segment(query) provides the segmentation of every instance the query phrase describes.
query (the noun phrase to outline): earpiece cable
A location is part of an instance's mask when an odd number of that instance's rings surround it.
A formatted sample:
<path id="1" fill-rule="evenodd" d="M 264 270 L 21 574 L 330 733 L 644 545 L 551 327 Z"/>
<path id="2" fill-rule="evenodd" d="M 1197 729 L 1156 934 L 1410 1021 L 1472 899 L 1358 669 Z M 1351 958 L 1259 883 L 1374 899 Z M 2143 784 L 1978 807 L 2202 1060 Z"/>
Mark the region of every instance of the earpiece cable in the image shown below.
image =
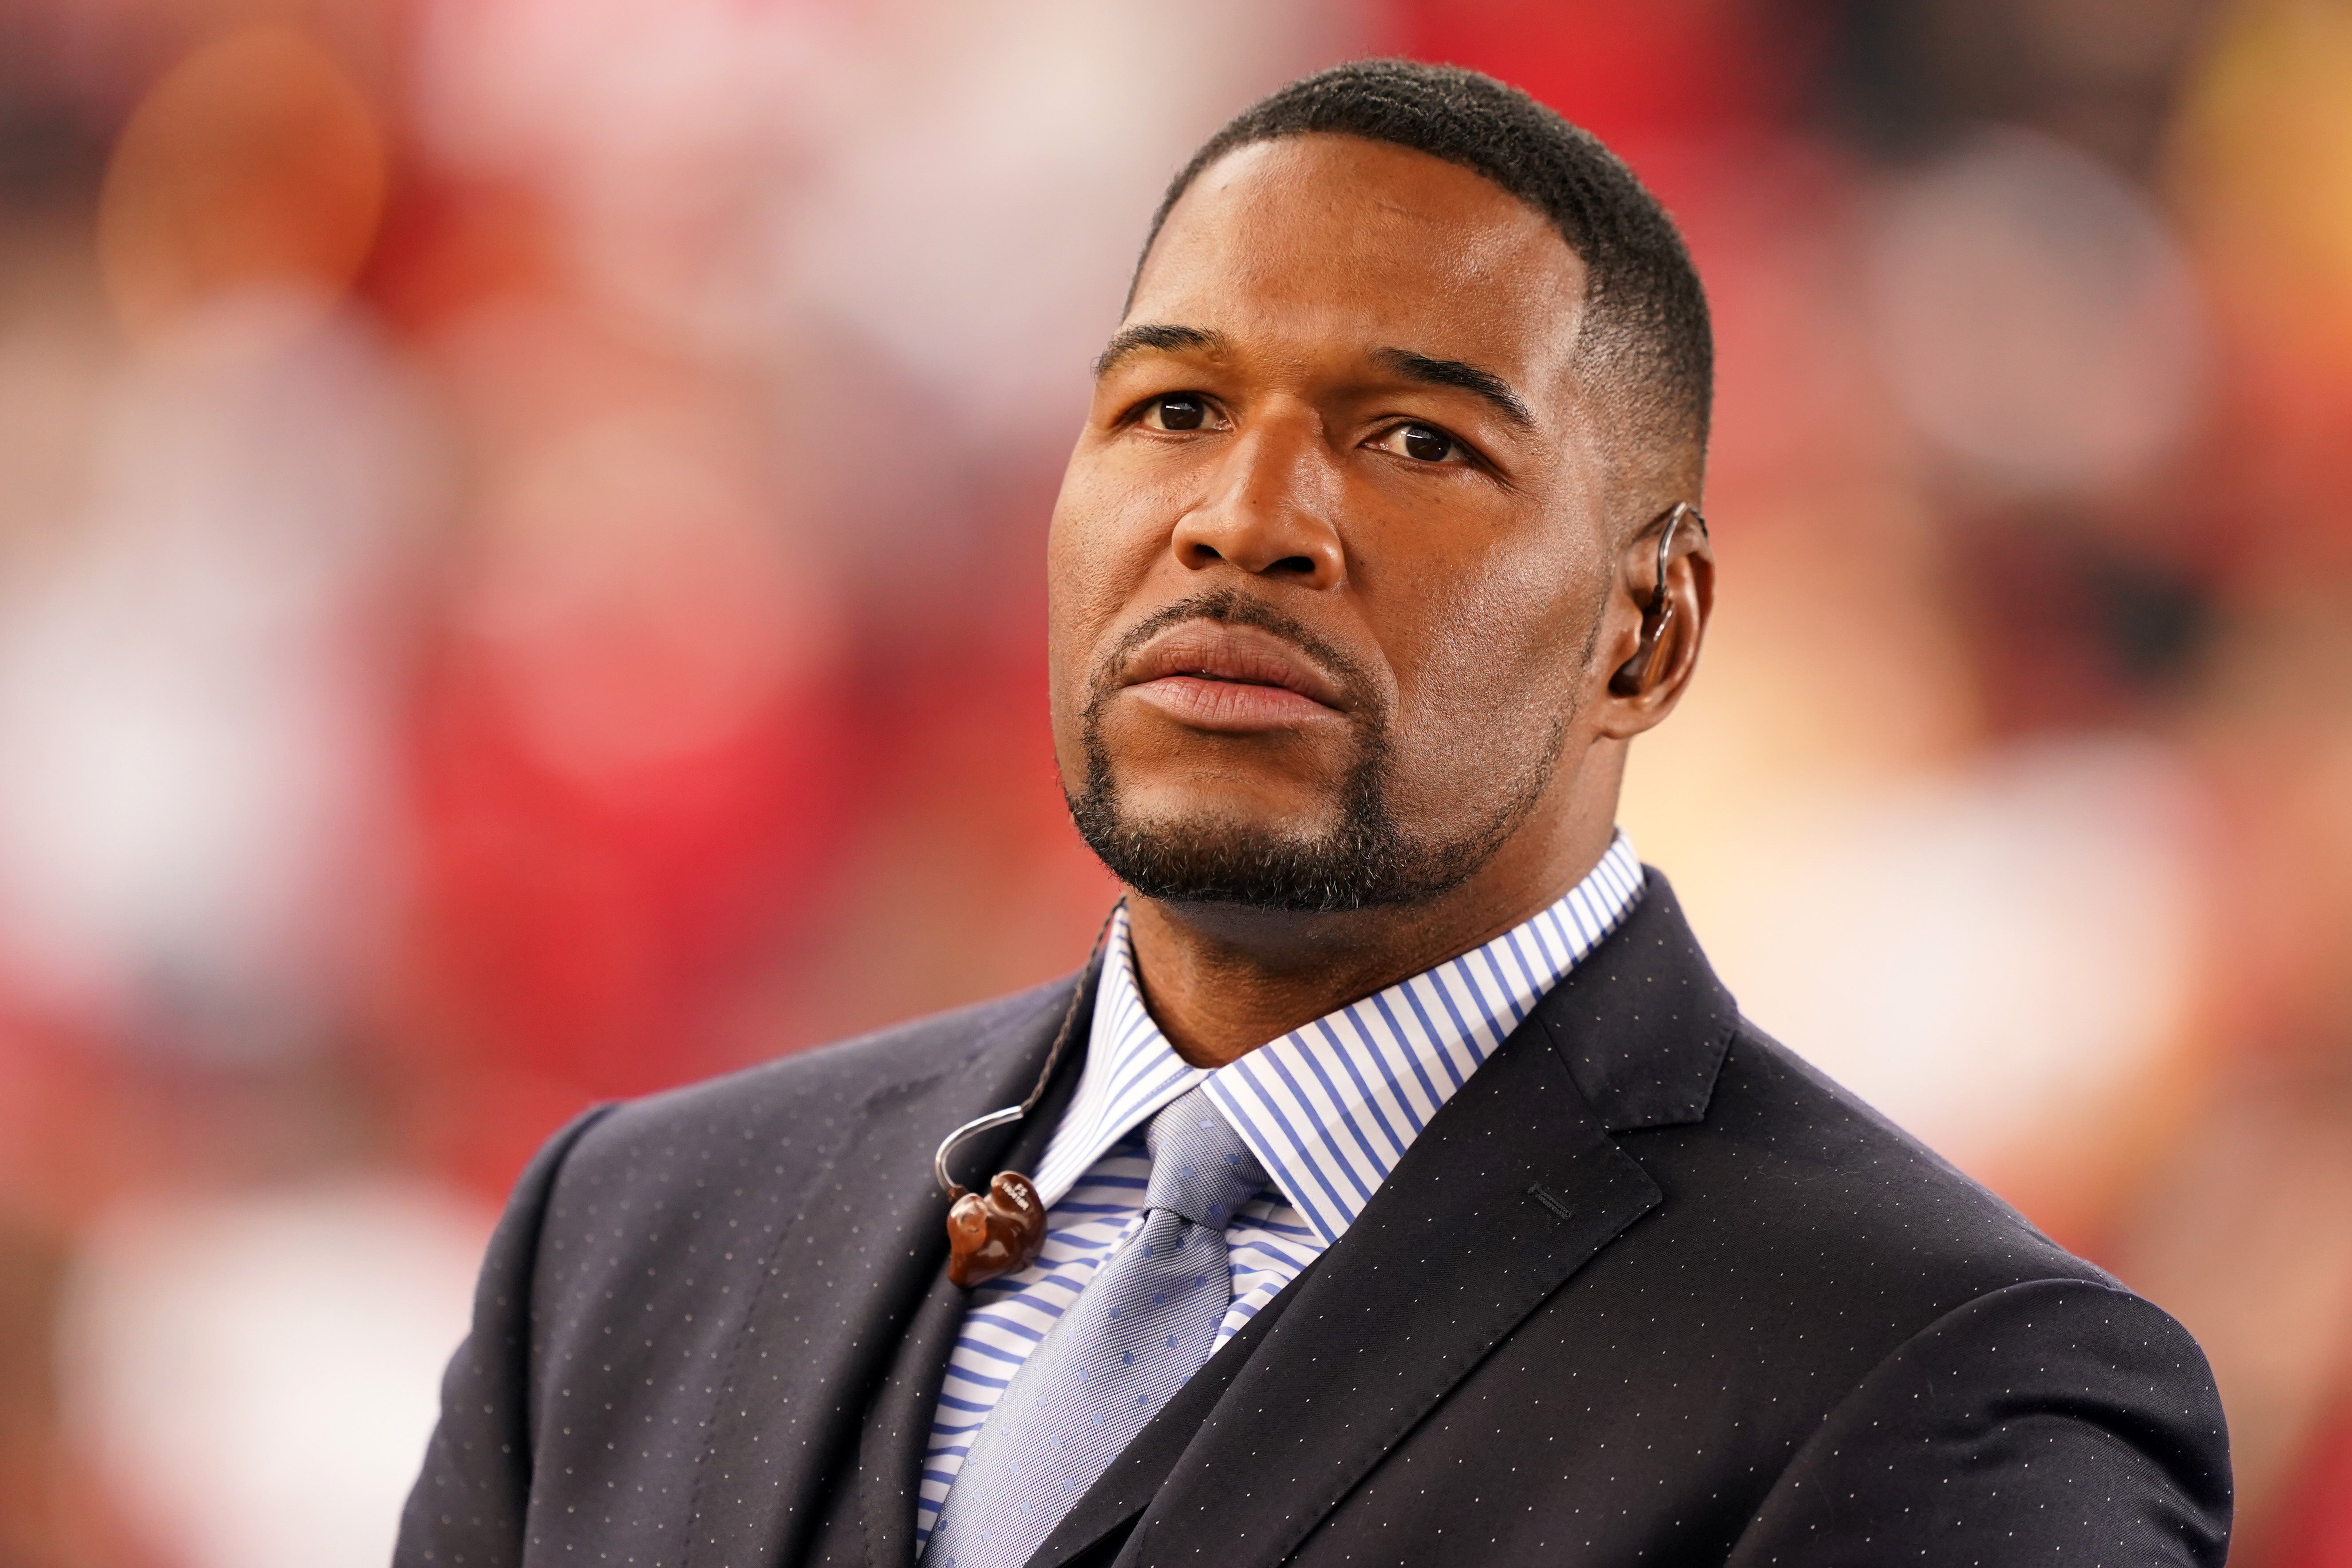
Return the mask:
<path id="1" fill-rule="evenodd" d="M 1020 1104 L 993 1110 L 954 1129 L 941 1142 L 934 1157 L 934 1175 L 941 1191 L 951 1200 L 963 1196 L 965 1190 L 950 1177 L 948 1167 L 949 1157 L 961 1142 L 982 1131 L 1018 1121 L 1034 1110 L 1044 1098 L 1066 1049 L 1081 1005 L 1091 992 L 1104 955 L 1108 934 L 1124 903 L 1124 898 L 1115 902 L 1094 940 L 1086 971 L 1079 977 L 1039 1077 L 1028 1096 Z"/>
<path id="2" fill-rule="evenodd" d="M 1702 537 L 1708 537 L 1708 530 L 1704 517 L 1691 502 L 1680 501 L 1666 515 L 1665 526 L 1661 533 L 1657 551 L 1655 582 L 1649 613 L 1657 614 L 1666 606 L 1666 573 L 1669 563 L 1671 547 L 1678 527 L 1685 517 L 1696 523 Z"/>

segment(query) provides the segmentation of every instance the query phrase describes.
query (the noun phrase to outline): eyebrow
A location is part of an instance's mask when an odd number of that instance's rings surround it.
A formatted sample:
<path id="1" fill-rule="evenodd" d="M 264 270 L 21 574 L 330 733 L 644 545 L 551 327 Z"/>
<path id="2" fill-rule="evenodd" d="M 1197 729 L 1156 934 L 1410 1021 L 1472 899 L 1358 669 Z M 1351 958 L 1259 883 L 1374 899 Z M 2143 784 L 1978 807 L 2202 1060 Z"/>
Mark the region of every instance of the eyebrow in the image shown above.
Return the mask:
<path id="1" fill-rule="evenodd" d="M 1179 352 L 1187 350 L 1218 352 L 1229 348 L 1229 341 L 1221 333 L 1206 329 L 1170 324 L 1142 323 L 1119 330 L 1094 362 L 1093 374 L 1097 380 L 1124 359 L 1142 351 Z"/>
<path id="2" fill-rule="evenodd" d="M 1384 348 L 1375 351 L 1373 358 L 1397 374 L 1423 384 L 1467 391 L 1488 402 L 1509 421 L 1522 429 L 1534 429 L 1536 421 L 1526 405 L 1502 378 L 1478 366 L 1461 361 L 1431 357 L 1402 349 Z"/>
<path id="3" fill-rule="evenodd" d="M 1393 347 L 1375 350 L 1372 358 L 1393 374 L 1421 384 L 1467 391 L 1487 402 L 1515 426 L 1532 430 L 1536 422 L 1527 405 L 1500 376 L 1466 362 L 1434 357 Z M 1141 352 L 1229 351 L 1230 340 L 1213 330 L 1164 323 L 1141 323 L 1122 329 L 1114 335 L 1092 365 L 1097 380 L 1128 357 Z"/>

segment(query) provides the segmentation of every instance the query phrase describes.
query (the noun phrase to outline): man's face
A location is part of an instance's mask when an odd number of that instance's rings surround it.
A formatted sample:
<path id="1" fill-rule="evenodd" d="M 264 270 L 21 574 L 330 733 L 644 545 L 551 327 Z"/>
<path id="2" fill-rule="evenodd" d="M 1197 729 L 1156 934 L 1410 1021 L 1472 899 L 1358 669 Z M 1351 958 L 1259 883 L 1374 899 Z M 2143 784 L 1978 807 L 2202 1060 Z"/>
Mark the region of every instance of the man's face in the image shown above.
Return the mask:
<path id="1" fill-rule="evenodd" d="M 1315 135 L 1248 145 L 1203 172 L 1168 217 L 1108 353 L 1055 512 L 1049 554 L 1053 711 L 1059 766 L 1083 833 L 1118 875 L 1152 898 L 1327 910 L 1428 899 L 1469 877 L 1561 789 L 1561 759 L 1580 752 L 1580 715 L 1607 678 L 1591 656 L 1612 573 L 1603 466 L 1573 365 L 1585 268 L 1544 216 L 1479 176 L 1426 155 L 1355 138 Z"/>

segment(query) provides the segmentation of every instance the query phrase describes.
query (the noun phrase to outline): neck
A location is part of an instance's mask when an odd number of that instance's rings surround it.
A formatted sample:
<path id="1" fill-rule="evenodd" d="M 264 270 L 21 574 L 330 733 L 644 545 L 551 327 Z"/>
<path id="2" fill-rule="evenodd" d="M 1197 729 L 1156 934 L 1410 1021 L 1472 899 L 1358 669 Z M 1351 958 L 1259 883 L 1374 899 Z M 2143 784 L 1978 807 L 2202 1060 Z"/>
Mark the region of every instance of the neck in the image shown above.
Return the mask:
<path id="1" fill-rule="evenodd" d="M 1130 897 L 1130 931 L 1139 985 L 1154 1019 L 1182 1058 L 1197 1067 L 1220 1067 L 1297 1027 L 1489 942 L 1556 901 L 1585 877 L 1606 851 L 1613 830 L 1614 795 L 1596 808 L 1528 824 L 1479 871 L 1451 890 L 1423 903 L 1332 913 L 1306 914 L 1222 904 L 1189 904 Z"/>

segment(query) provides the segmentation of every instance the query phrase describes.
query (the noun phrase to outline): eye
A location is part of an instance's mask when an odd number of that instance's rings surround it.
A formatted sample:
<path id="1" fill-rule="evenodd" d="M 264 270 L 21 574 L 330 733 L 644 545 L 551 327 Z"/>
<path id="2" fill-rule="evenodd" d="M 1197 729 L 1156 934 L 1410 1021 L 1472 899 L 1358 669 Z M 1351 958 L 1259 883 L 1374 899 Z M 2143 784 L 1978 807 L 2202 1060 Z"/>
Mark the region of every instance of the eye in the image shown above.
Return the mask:
<path id="1" fill-rule="evenodd" d="M 1148 428 L 1178 432 L 1197 430 L 1213 426 L 1210 405 L 1204 396 L 1190 393 L 1174 393 L 1152 398 L 1141 411 L 1141 423 Z"/>
<path id="2" fill-rule="evenodd" d="M 1462 443 L 1443 430 L 1424 424 L 1407 423 L 1393 427 L 1378 437 L 1372 444 L 1381 448 L 1428 464 L 1459 463 L 1467 460 L 1467 453 Z"/>

